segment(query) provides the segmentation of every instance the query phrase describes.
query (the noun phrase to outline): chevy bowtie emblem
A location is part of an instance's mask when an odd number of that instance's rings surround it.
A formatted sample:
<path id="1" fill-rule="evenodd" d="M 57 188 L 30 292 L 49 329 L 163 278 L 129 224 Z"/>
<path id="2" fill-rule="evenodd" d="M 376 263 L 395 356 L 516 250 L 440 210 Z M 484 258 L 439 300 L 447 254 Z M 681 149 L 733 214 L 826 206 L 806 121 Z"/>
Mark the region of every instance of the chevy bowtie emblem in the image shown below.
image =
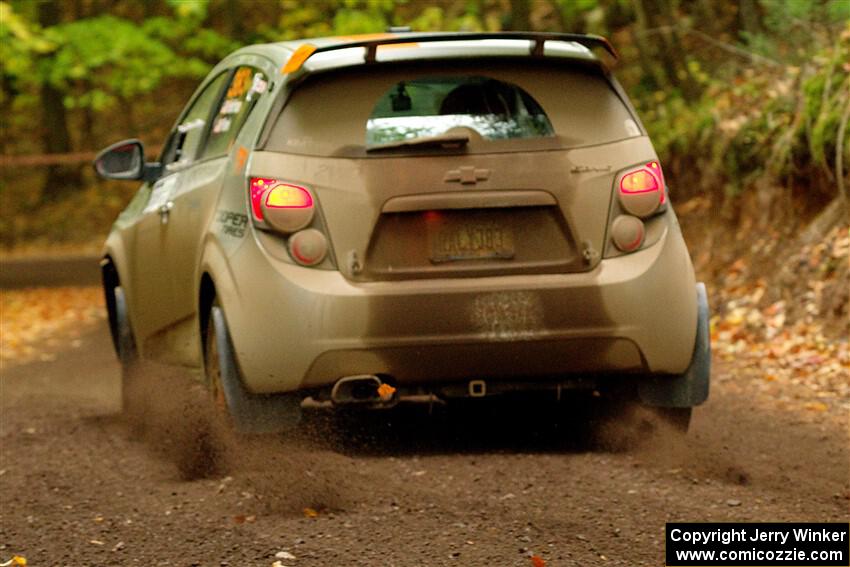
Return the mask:
<path id="1" fill-rule="evenodd" d="M 473 166 L 464 166 L 457 169 L 447 171 L 444 177 L 444 182 L 459 182 L 463 184 L 475 184 L 479 181 L 483 181 L 488 179 L 490 174 L 490 169 L 478 169 Z"/>

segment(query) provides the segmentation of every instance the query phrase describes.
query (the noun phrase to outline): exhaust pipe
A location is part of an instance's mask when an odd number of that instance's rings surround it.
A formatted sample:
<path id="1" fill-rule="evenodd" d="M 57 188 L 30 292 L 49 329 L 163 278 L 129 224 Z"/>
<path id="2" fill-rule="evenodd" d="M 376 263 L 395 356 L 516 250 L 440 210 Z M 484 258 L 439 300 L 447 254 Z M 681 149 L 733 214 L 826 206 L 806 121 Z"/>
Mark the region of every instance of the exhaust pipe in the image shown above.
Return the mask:
<path id="1" fill-rule="evenodd" d="M 341 378 L 334 385 L 331 392 L 331 400 L 334 405 L 358 405 L 365 404 L 384 407 L 394 405 L 398 400 L 396 389 L 392 386 L 383 382 L 380 378 L 374 375 L 355 375 Z"/>

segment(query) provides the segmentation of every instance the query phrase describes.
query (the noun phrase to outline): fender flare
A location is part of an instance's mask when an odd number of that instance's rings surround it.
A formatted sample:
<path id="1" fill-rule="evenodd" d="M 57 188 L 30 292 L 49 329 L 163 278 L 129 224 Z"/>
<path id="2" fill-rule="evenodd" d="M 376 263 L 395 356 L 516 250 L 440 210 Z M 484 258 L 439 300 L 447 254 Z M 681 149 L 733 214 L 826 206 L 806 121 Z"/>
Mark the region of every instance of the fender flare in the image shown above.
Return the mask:
<path id="1" fill-rule="evenodd" d="M 215 238 L 207 237 L 204 244 L 195 280 L 195 295 L 200 303 L 202 283 L 205 276 L 213 282 L 217 298 L 222 307 L 226 310 L 239 301 L 239 288 L 236 283 L 235 276 L 220 244 Z M 199 313 L 199 320 L 207 315 Z M 199 303 L 198 307 L 199 311 L 202 307 Z M 198 330 L 203 333 L 203 328 Z"/>

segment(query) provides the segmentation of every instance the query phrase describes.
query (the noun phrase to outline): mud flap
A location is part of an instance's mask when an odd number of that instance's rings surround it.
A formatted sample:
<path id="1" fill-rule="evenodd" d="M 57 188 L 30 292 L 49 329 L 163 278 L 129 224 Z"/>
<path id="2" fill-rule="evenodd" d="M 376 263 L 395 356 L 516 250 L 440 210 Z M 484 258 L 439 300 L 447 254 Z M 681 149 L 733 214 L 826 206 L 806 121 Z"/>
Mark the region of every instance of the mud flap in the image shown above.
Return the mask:
<path id="1" fill-rule="evenodd" d="M 708 301 L 705 285 L 701 282 L 696 285 L 698 308 L 697 332 L 694 351 L 690 365 L 685 372 L 677 376 L 666 375 L 652 376 L 640 382 L 638 390 L 639 399 L 643 403 L 650 406 L 678 408 L 686 408 L 701 404 L 708 398 L 710 378 L 711 356 Z"/>
<path id="2" fill-rule="evenodd" d="M 215 325 L 215 335 L 219 357 L 222 387 L 230 415 L 237 430 L 246 433 L 269 433 L 287 431 L 295 428 L 301 420 L 300 398 L 293 394 L 254 394 L 248 391 L 243 384 L 236 360 L 235 353 L 223 312 L 219 306 L 213 306 L 210 315 L 211 319 L 209 324 Z"/>

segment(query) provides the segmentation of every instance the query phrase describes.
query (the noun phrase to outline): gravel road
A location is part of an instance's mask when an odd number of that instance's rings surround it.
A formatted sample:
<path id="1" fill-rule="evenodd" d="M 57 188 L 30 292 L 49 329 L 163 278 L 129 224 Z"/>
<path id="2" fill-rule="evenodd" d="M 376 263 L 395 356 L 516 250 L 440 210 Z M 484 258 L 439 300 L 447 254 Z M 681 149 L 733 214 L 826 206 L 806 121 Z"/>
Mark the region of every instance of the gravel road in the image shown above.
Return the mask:
<path id="1" fill-rule="evenodd" d="M 523 412 L 500 409 L 467 415 L 410 411 L 378 416 L 350 434 L 338 427 L 316 425 L 294 438 L 237 439 L 186 408 L 170 373 L 152 369 L 158 380 L 151 413 L 145 423 L 127 423 L 119 414 L 119 372 L 103 325 L 52 360 L 3 368 L 0 394 L 0 563 L 16 554 L 26 557 L 30 566 L 74 565 L 289 566 L 530 566 L 533 554 L 550 566 L 663 565 L 664 525 L 666 521 L 847 521 L 850 517 L 848 417 L 845 406 L 829 406 L 826 411 L 807 411 L 798 391 L 759 383 L 759 377 L 735 373 L 733 363 L 717 364 L 711 400 L 696 411 L 691 433 L 683 443 L 671 437 L 624 452 L 589 438 L 576 405 L 553 408 L 534 405 Z M 200 445 L 211 458 L 206 469 L 187 459 Z"/>

